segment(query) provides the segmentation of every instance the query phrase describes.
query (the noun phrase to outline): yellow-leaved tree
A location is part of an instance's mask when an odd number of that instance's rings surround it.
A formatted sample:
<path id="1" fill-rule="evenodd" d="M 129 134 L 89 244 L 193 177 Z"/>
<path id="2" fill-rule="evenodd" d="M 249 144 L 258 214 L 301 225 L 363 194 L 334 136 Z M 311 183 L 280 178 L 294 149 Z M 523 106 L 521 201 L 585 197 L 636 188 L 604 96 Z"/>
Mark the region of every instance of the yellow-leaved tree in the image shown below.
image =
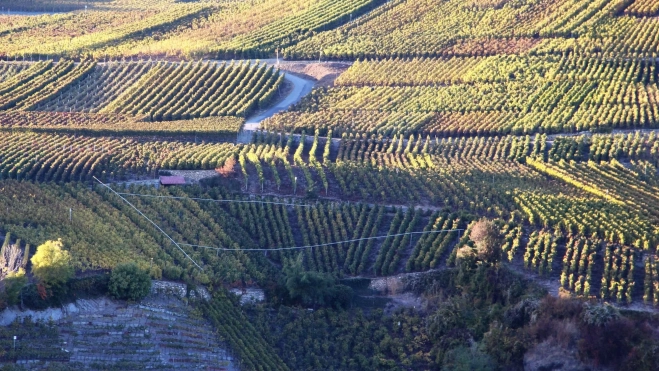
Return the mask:
<path id="1" fill-rule="evenodd" d="M 47 241 L 38 247 L 36 252 L 31 259 L 32 267 L 32 273 L 44 286 L 48 287 L 59 286 L 64 284 L 73 276 L 74 272 L 71 262 L 71 257 L 69 252 L 63 249 L 62 241 L 60 239 L 56 241 Z"/>

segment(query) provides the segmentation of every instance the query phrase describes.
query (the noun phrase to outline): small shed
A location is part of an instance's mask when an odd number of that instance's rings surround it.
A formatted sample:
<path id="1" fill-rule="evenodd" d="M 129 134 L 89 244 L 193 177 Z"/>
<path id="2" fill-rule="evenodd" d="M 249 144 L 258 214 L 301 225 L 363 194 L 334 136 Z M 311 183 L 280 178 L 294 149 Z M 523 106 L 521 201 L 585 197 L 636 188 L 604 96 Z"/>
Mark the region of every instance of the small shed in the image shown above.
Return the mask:
<path id="1" fill-rule="evenodd" d="M 174 185 L 185 185 L 186 183 L 184 177 L 180 176 L 161 176 L 159 177 L 160 181 L 160 184 L 165 186 Z"/>

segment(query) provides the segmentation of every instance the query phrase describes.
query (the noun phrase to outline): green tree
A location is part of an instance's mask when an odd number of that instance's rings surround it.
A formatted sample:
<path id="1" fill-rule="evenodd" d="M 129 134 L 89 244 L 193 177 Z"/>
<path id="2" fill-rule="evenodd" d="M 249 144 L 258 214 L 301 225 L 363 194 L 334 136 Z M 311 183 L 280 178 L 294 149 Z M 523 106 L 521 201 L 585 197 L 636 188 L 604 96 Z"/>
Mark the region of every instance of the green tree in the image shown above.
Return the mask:
<path id="1" fill-rule="evenodd" d="M 284 275 L 281 285 L 285 290 L 289 302 L 300 304 L 307 306 L 332 306 L 336 308 L 347 307 L 352 299 L 353 292 L 351 288 L 345 285 L 337 284 L 335 278 L 328 274 L 314 271 L 306 271 L 303 269 L 302 256 L 298 255 L 296 259 L 285 260 L 283 271 Z"/>
<path id="2" fill-rule="evenodd" d="M 47 241 L 38 247 L 36 252 L 31 259 L 33 275 L 43 284 L 47 287 L 52 287 L 61 286 L 67 282 L 73 276 L 74 272 L 71 262 L 71 257 L 69 252 L 64 250 L 61 240 L 55 241 Z"/>
<path id="3" fill-rule="evenodd" d="M 19 296 L 22 289 L 27 283 L 27 276 L 26 278 L 25 273 L 22 269 L 17 272 L 10 273 L 3 281 L 5 286 L 5 291 L 7 299 L 7 304 L 12 305 L 19 303 Z"/>
<path id="4" fill-rule="evenodd" d="M 474 242 L 476 250 L 475 252 L 479 260 L 493 264 L 499 262 L 501 258 L 501 248 L 502 240 L 499 228 L 490 220 L 483 218 L 474 224 L 470 232 L 469 238 Z"/>
<path id="5" fill-rule="evenodd" d="M 115 267 L 111 274 L 109 285 L 109 291 L 110 295 L 118 299 L 137 301 L 143 298 L 149 294 L 151 287 L 151 280 L 148 273 L 142 270 L 134 263 L 125 263 Z"/>

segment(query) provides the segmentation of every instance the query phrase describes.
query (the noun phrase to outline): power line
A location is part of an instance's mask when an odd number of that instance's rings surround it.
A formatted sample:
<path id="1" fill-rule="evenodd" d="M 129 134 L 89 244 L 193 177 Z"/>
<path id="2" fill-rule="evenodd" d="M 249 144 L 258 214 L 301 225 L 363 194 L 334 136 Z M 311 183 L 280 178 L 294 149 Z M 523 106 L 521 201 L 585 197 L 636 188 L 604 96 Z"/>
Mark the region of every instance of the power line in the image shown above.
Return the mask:
<path id="1" fill-rule="evenodd" d="M 440 230 L 416 232 L 410 232 L 397 234 L 363 238 L 348 240 L 333 242 L 324 244 L 279 248 L 272 248 L 268 249 L 264 248 L 240 249 L 222 248 L 209 246 L 180 243 L 180 245 L 187 246 L 211 249 L 222 251 L 271 251 L 294 250 L 334 245 L 367 240 L 378 239 L 408 235 L 436 233 L 451 232 L 460 232 L 465 230 L 463 229 L 451 229 L 447 230 Z"/>
<path id="2" fill-rule="evenodd" d="M 314 207 L 314 205 L 293 203 L 278 202 L 272 201 L 243 200 L 231 200 L 227 199 L 221 200 L 216 199 L 200 198 L 191 197 L 173 196 L 169 196 L 153 195 L 143 194 L 129 193 L 115 192 L 119 195 L 132 196 L 150 198 L 175 199 L 179 199 L 199 201 L 206 201 L 222 203 L 255 203 L 276 205 L 289 206 Z"/>
<path id="3" fill-rule="evenodd" d="M 115 191 L 109 186 L 102 182 L 94 176 L 93 178 L 102 185 L 108 189 L 115 194 L 130 206 L 159 230 L 163 234 L 178 248 L 181 252 L 201 270 L 204 269 L 196 263 L 180 246 L 177 242 L 176 242 L 166 233 L 154 222 L 150 219 L 136 207 L 131 203 L 127 200 L 120 194 Z"/>
<path id="4" fill-rule="evenodd" d="M 211 249 L 219 251 L 273 251 L 296 250 L 319 247 L 336 245 L 340 244 L 370 240 L 409 235 L 426 234 L 452 232 L 461 232 L 465 229 L 452 229 L 436 230 L 416 232 L 410 232 L 371 237 L 367 237 L 356 239 L 346 240 L 321 244 L 280 248 L 257 248 L 245 249 L 227 248 L 181 243 L 177 243 L 154 222 L 150 219 L 136 207 L 121 195 L 154 198 L 185 199 L 200 201 L 225 202 L 248 203 L 260 203 L 291 206 L 314 207 L 311 205 L 265 201 L 241 200 L 221 200 L 200 198 L 173 196 L 164 196 L 117 192 L 94 176 L 95 180 L 115 194 L 146 219 L 162 233 L 191 261 L 200 269 L 203 270 L 180 246 L 187 246 L 201 248 Z"/>

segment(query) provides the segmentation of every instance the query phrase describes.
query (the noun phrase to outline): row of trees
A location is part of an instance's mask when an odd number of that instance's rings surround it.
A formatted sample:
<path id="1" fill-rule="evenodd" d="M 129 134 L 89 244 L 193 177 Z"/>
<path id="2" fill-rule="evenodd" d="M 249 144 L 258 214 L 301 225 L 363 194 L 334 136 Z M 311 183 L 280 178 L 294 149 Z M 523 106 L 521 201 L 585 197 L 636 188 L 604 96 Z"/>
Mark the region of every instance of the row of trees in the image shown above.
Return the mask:
<path id="1" fill-rule="evenodd" d="M 606 245 L 604 252 L 604 270 L 601 282 L 600 297 L 605 298 L 615 298 L 615 301 L 631 303 L 633 298 L 633 293 L 635 284 L 634 277 L 634 267 L 637 254 L 632 248 L 616 245 Z"/>
<path id="2" fill-rule="evenodd" d="M 624 13 L 639 17 L 648 16 L 656 16 L 659 12 L 659 4 L 650 0 L 636 0 L 626 7 Z"/>
<path id="3" fill-rule="evenodd" d="M 596 197 L 582 197 L 546 194 L 538 191 L 516 191 L 514 197 L 516 205 L 524 213 L 527 220 L 533 225 L 548 228 L 559 227 L 564 234 L 580 234 L 600 238 L 613 243 L 632 244 L 640 248 L 651 249 L 656 239 L 651 220 L 645 218 L 628 208 Z"/>
<path id="4" fill-rule="evenodd" d="M 583 163 L 567 162 L 562 160 L 557 163 L 540 163 L 532 160 L 527 162 L 540 171 L 553 176 L 586 191 L 616 204 L 625 205 L 640 214 L 651 215 L 655 217 L 659 216 L 659 211 L 655 205 L 657 201 L 656 192 L 656 187 L 643 181 L 638 173 L 629 173 L 623 165 L 615 160 L 611 162 L 598 164 L 593 162 Z M 638 248 L 648 243 L 635 241 L 633 242 Z"/>
<path id="5" fill-rule="evenodd" d="M 414 247 L 406 263 L 405 267 L 406 271 L 424 271 L 430 269 L 434 269 L 439 266 L 441 260 L 449 249 L 451 244 L 457 240 L 461 233 L 458 231 L 445 232 L 438 233 L 430 233 L 421 235 Z M 455 215 L 440 214 L 439 212 L 435 212 L 431 217 L 423 231 L 426 232 L 445 230 L 463 229 L 465 226 L 464 219 Z"/>
<path id="6" fill-rule="evenodd" d="M 214 297 L 211 302 L 202 304 L 201 308 L 204 314 L 218 330 L 221 340 L 225 342 L 237 353 L 240 358 L 240 363 L 242 368 L 250 370 L 280 370 L 282 371 L 290 369 L 282 360 L 274 350 L 272 345 L 267 342 L 262 335 L 236 305 L 230 301 L 223 295 L 219 295 Z"/>

